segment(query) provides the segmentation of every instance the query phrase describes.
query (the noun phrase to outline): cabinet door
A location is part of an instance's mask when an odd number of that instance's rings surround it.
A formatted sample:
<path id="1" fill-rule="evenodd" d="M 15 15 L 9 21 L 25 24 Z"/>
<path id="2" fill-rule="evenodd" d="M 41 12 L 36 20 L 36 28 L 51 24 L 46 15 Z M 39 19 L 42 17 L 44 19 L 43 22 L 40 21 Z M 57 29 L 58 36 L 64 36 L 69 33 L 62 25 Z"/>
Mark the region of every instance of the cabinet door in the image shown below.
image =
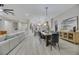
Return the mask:
<path id="1" fill-rule="evenodd" d="M 68 39 L 71 40 L 73 40 L 73 33 L 69 33 L 68 35 Z"/>
<path id="2" fill-rule="evenodd" d="M 78 43 L 79 43 L 79 33 L 76 33 L 75 37 L 76 35 L 75 39 L 76 37 L 75 42 Z"/>
<path id="3" fill-rule="evenodd" d="M 63 38 L 63 33 L 61 31 L 59 34 L 60 38 Z"/>
<path id="4" fill-rule="evenodd" d="M 10 50 L 9 40 L 1 42 L 0 43 L 0 55 L 4 55 L 8 53 Z"/>
<path id="5" fill-rule="evenodd" d="M 64 38 L 67 38 L 67 33 L 64 33 Z"/>

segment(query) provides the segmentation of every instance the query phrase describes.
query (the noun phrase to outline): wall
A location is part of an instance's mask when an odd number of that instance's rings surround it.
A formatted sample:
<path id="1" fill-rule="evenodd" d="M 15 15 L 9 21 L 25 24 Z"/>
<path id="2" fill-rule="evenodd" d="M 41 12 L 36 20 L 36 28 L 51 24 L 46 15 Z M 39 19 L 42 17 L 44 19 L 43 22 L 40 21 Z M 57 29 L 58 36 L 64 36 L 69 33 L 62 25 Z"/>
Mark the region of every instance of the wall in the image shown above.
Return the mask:
<path id="1" fill-rule="evenodd" d="M 79 5 L 76 5 L 74 6 L 68 10 L 55 17 L 54 20 L 55 22 L 57 19 L 58 25 L 58 30 L 60 31 L 61 26 L 61 22 L 66 19 L 69 18 L 73 17 L 74 16 L 79 16 Z M 54 28 L 55 23 L 53 26 L 53 30 Z M 78 24 L 78 26 L 79 26 L 79 25 Z"/>
<path id="2" fill-rule="evenodd" d="M 4 23 L 1 18 L 0 20 L 0 30 L 1 30 L 5 29 L 3 28 L 4 26 L 3 27 Z"/>
<path id="3" fill-rule="evenodd" d="M 13 25 L 13 23 L 9 21 L 7 21 L 1 20 L 0 23 L 0 30 L 11 32 L 14 30 Z"/>
<path id="4" fill-rule="evenodd" d="M 14 31 L 13 24 L 12 22 L 8 21 L 4 21 L 4 26 L 3 24 L 4 28 L 3 30 L 7 30 L 8 32 L 9 33 Z"/>
<path id="5" fill-rule="evenodd" d="M 26 30 L 27 28 L 27 24 L 22 23 L 18 23 L 18 29 L 21 30 Z"/>
<path id="6" fill-rule="evenodd" d="M 26 24 L 21 23 L 17 22 L 10 21 L 0 20 L 0 31 L 3 30 L 8 32 L 9 33 L 15 32 L 15 31 L 25 30 L 27 28 Z M 16 30 L 16 29 L 17 29 L 18 30 Z"/>

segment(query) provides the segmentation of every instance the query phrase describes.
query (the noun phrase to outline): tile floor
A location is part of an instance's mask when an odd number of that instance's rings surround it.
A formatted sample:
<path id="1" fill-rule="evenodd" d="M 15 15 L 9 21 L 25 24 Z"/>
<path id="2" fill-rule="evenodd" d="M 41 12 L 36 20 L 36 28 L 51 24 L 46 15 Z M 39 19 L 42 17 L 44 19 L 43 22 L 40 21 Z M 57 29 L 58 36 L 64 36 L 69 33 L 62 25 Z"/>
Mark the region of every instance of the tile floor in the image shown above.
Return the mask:
<path id="1" fill-rule="evenodd" d="M 20 44 L 12 51 L 8 54 L 11 55 L 78 55 L 79 53 L 79 45 L 76 45 L 61 39 L 60 38 L 59 44 L 60 48 L 60 52 L 57 46 L 57 48 L 52 47 L 52 52 L 49 45 L 48 47 L 45 46 L 45 42 L 42 38 L 41 41 L 38 36 L 34 36 L 34 35 L 30 30 L 28 35 L 27 33 L 26 35 L 26 39 Z"/>

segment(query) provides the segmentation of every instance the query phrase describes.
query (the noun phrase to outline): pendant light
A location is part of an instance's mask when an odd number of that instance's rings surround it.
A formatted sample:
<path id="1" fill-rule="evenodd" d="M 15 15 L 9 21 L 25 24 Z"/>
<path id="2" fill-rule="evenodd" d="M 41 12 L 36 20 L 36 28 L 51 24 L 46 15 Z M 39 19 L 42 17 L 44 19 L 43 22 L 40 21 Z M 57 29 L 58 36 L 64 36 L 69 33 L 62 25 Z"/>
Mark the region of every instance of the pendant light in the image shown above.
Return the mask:
<path id="1" fill-rule="evenodd" d="M 48 19 L 48 7 L 45 7 L 46 11 L 46 20 L 47 30 L 49 34 L 50 28 L 49 27 L 49 23 L 47 19 Z"/>

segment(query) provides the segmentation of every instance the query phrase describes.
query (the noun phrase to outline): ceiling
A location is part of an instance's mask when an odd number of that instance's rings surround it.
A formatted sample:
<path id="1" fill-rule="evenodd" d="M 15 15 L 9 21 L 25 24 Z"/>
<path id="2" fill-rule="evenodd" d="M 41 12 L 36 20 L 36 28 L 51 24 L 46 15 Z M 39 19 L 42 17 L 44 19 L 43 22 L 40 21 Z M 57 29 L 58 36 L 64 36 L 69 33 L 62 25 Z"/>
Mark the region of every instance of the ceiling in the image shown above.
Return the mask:
<path id="1" fill-rule="evenodd" d="M 42 18 L 40 19 L 45 18 L 46 11 L 45 7 L 48 7 L 48 17 L 55 17 L 63 12 L 67 10 L 73 6 L 75 5 L 71 4 L 7 4 L 5 5 L 4 5 L 3 9 L 6 8 L 10 9 L 14 9 L 14 11 L 15 15 L 13 17 L 17 19 L 18 20 L 24 21 L 24 22 L 28 20 L 26 19 L 32 19 L 39 20 L 39 18 Z"/>

